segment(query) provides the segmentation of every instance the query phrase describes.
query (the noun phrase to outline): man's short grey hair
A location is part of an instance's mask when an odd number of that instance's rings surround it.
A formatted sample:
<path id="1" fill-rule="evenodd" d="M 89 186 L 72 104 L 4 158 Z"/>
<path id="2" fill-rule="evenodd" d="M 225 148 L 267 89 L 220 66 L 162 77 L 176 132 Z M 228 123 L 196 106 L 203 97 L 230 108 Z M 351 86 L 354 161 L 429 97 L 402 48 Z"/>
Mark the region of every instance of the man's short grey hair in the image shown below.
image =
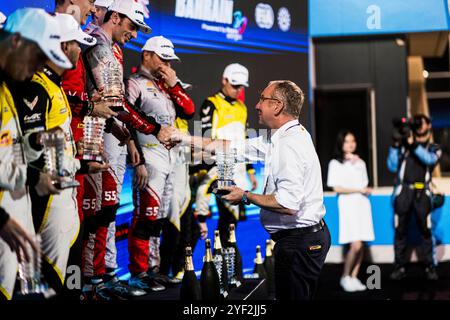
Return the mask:
<path id="1" fill-rule="evenodd" d="M 274 96 L 282 101 L 285 107 L 283 112 L 293 116 L 298 119 L 304 102 L 304 94 L 300 87 L 293 82 L 288 80 L 277 80 L 269 82 L 268 86 L 275 85 Z"/>

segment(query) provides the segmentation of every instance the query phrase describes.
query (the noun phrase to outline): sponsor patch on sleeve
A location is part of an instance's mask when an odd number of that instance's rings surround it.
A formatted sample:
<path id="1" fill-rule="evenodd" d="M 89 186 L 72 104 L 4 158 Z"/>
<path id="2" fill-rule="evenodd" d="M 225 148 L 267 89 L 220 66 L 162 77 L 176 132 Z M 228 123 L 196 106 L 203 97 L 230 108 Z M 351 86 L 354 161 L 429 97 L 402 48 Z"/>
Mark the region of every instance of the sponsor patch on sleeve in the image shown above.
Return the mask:
<path id="1" fill-rule="evenodd" d="M 11 146 L 13 142 L 12 136 L 10 130 L 4 130 L 0 132 L 0 147 L 4 147 Z"/>

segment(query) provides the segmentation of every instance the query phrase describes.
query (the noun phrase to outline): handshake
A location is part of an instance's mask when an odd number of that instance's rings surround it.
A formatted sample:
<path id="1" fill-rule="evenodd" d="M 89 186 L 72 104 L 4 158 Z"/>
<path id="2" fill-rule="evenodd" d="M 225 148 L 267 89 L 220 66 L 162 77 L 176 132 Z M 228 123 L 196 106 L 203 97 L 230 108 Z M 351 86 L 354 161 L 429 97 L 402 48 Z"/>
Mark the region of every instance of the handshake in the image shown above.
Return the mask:
<path id="1" fill-rule="evenodd" d="M 164 145 L 167 149 L 170 149 L 176 145 L 185 142 L 189 137 L 189 135 L 181 133 L 179 130 L 173 127 L 169 126 L 164 126 L 166 127 L 162 127 L 156 137 L 157 137 L 158 141 Z"/>

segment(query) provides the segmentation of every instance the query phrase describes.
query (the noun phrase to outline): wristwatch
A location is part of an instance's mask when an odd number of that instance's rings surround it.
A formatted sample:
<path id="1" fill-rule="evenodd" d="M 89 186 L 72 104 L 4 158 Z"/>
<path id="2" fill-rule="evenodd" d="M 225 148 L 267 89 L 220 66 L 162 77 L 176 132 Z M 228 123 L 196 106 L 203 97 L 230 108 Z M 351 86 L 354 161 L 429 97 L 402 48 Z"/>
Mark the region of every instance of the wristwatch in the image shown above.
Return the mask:
<path id="1" fill-rule="evenodd" d="M 246 205 L 250 205 L 250 202 L 248 198 L 248 193 L 249 191 L 247 190 L 245 191 L 244 192 L 244 193 L 242 197 L 242 200 L 241 201 Z"/>

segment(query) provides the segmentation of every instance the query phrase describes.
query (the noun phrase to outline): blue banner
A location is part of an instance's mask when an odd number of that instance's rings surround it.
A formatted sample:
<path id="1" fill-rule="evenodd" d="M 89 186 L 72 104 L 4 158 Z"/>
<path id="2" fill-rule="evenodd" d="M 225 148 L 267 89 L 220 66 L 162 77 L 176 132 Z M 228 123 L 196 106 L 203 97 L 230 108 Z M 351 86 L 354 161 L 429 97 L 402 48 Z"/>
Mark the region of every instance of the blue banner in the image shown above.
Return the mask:
<path id="1" fill-rule="evenodd" d="M 314 37 L 364 35 L 373 34 L 405 33 L 450 30 L 448 4 L 447 0 L 309 0 L 309 15 L 310 35 Z"/>
<path id="2" fill-rule="evenodd" d="M 150 35 L 139 34 L 137 39 L 126 45 L 127 48 L 138 51 L 149 37 L 157 35 L 163 35 L 171 40 L 177 48 L 177 52 L 182 53 L 200 54 L 221 51 L 257 54 L 290 53 L 308 53 L 308 13 L 306 9 L 306 1 L 290 0 L 264 1 L 250 0 L 165 0 L 163 1 L 150 1 L 148 8 L 150 17 L 145 20 L 152 27 L 153 31 Z M 12 1 L 0 4 L 0 10 L 7 15 L 19 7 L 40 7 L 51 13 L 54 9 L 54 0 L 21 0 L 20 2 Z"/>
<path id="3" fill-rule="evenodd" d="M 152 36 L 161 34 L 172 40 L 179 53 L 206 54 L 219 51 L 238 52 L 256 54 L 291 53 L 308 53 L 307 11 L 304 6 L 306 1 L 284 0 L 261 2 L 257 0 L 190 0 L 166 0 L 150 2 L 150 18 L 148 22 L 153 28 Z M 149 35 L 139 35 L 138 39 L 129 45 L 139 48 L 147 39 Z"/>

